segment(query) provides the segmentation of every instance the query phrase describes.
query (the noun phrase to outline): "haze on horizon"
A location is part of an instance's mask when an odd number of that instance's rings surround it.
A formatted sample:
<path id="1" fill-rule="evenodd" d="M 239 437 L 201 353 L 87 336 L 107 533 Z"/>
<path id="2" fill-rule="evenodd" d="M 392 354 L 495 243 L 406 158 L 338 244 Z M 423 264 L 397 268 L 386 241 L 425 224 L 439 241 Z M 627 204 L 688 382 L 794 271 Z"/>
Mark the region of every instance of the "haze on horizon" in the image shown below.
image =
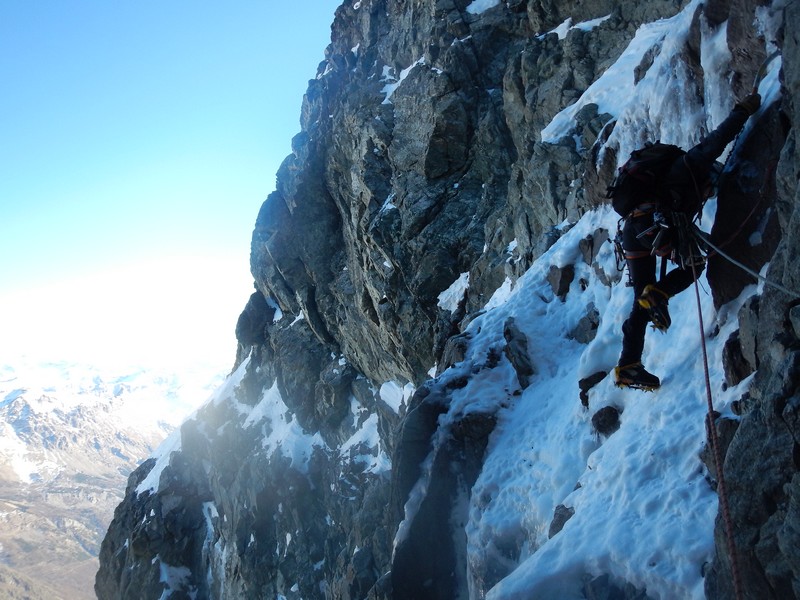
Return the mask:
<path id="1" fill-rule="evenodd" d="M 325 0 L 308 5 L 240 0 L 230 3 L 146 0 L 111 4 L 97 0 L 75 3 L 49 1 L 0 4 L 0 73 L 5 89 L 0 98 L 0 364 L 24 355 L 33 359 L 150 364 L 208 362 L 228 367 L 235 353 L 234 323 L 253 288 L 248 266 L 250 237 L 260 204 L 274 188 L 276 170 L 290 150 L 291 139 L 298 131 L 302 97 L 330 41 L 330 26 L 338 1 Z"/>

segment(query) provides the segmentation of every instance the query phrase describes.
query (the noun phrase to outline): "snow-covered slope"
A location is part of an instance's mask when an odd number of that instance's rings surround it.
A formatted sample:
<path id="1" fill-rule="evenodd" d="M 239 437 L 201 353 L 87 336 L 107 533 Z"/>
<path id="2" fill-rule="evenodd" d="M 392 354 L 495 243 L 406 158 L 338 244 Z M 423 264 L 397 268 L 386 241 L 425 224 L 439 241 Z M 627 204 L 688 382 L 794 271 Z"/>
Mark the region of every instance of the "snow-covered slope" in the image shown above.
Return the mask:
<path id="1" fill-rule="evenodd" d="M 632 302 L 632 290 L 619 282 L 610 287 L 580 257 L 578 243 L 599 228 L 614 229 L 617 217 L 607 207 L 584 216 L 514 285 L 501 304 L 472 323 L 475 335 L 466 361 L 477 362 L 491 347 L 503 347 L 503 324 L 510 316 L 527 337 L 536 373 L 520 396 L 503 397 L 514 372 L 509 364 L 485 377 L 475 376 L 457 393 L 449 417 L 474 410 L 486 411 L 486 401 L 508 404 L 498 413 L 498 423 L 490 441 L 484 467 L 473 488 L 467 530 L 470 564 L 478 568 L 474 585 L 481 585 L 488 566 L 503 564 L 510 546 L 517 558 L 504 568 L 510 572 L 490 589 L 473 589 L 473 597 L 506 598 L 582 598 L 584 579 L 603 574 L 631 584 L 655 598 L 703 598 L 703 566 L 714 556 L 713 528 L 718 503 L 700 456 L 705 444 L 704 418 L 707 411 L 696 299 L 691 289 L 672 301 L 673 324 L 667 334 L 649 333 L 645 353 L 647 367 L 662 377 L 662 389 L 652 393 L 616 389 L 611 374 L 589 392 L 588 408 L 577 401 L 577 376 L 612 370 L 620 348 L 622 323 Z M 716 315 L 706 283 L 701 279 L 701 299 L 717 411 L 729 413 L 729 402 L 740 397 L 748 382 L 725 389 L 721 358 L 722 346 L 736 326 L 736 302 Z M 560 266 L 576 264 L 575 279 L 564 301 L 555 297 L 546 277 L 551 265 Z M 587 345 L 570 338 L 591 304 L 602 315 L 595 339 Z M 608 405 L 620 412 L 620 429 L 607 437 L 596 432 L 591 417 Z M 612 244 L 606 242 L 596 255 L 604 277 L 614 278 L 616 268 Z M 549 538 L 551 523 L 559 505 L 573 513 L 560 532 Z"/>

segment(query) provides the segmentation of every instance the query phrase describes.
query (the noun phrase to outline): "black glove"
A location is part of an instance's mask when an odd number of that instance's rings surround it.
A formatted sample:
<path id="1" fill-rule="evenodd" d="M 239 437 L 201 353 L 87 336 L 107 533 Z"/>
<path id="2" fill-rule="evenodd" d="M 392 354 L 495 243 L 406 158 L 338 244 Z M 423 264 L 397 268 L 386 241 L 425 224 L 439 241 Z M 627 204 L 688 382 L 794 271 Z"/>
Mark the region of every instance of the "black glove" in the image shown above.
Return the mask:
<path id="1" fill-rule="evenodd" d="M 761 96 L 757 93 L 752 93 L 747 96 L 735 105 L 735 108 L 740 108 L 748 113 L 748 115 L 752 115 L 760 108 L 761 102 Z"/>

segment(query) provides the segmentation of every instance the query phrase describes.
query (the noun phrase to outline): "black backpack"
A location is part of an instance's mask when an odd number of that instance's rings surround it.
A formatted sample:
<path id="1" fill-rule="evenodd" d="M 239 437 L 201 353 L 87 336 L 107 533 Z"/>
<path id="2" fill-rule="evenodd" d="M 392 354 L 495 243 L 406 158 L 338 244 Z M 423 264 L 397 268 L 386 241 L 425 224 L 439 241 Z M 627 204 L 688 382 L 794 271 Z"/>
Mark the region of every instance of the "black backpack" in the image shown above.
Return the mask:
<path id="1" fill-rule="evenodd" d="M 619 169 L 618 173 L 611 186 L 607 188 L 607 198 L 611 199 L 611 203 L 615 211 L 622 217 L 627 217 L 636 206 L 649 200 L 666 201 L 663 179 L 673 162 L 686 152 L 677 146 L 656 141 L 632 152 L 629 159 Z"/>

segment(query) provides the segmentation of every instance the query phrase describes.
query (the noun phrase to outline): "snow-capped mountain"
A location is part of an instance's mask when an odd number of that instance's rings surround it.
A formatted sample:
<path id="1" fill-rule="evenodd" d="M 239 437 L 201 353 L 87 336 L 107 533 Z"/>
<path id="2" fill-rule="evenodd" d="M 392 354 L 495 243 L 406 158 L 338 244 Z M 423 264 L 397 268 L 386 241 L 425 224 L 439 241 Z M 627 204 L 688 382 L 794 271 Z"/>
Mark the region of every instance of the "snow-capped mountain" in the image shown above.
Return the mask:
<path id="1" fill-rule="evenodd" d="M 100 540 L 122 496 L 126 477 L 222 379 L 218 373 L 198 372 L 191 376 L 142 370 L 113 373 L 69 363 L 34 365 L 24 360 L 0 367 L 0 555 L 0 564 L 41 586 L 50 598 L 91 598 Z"/>

